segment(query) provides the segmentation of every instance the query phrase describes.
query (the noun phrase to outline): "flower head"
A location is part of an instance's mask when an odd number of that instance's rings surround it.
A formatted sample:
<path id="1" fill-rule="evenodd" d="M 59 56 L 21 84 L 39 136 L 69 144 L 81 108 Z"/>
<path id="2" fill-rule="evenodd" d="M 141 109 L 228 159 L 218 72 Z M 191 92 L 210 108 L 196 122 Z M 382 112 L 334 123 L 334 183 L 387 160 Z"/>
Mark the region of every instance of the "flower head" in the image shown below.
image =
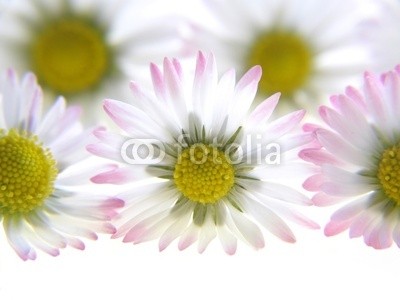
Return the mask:
<path id="1" fill-rule="evenodd" d="M 400 247 L 400 182 L 399 178 L 400 152 L 400 129 L 398 118 L 400 111 L 400 67 L 381 76 L 365 73 L 363 90 L 359 90 L 349 87 L 345 94 L 331 97 L 331 103 L 333 107 L 321 106 L 318 112 L 327 126 L 306 126 L 307 130 L 314 131 L 319 146 L 311 149 L 306 149 L 301 152 L 301 157 L 316 164 L 319 168 L 318 172 L 307 179 L 304 184 L 305 189 L 317 192 L 313 198 L 314 204 L 321 206 L 335 204 L 343 201 L 348 203 L 332 215 L 331 219 L 325 228 L 325 234 L 329 236 L 348 230 L 351 237 L 363 237 L 366 244 L 378 249 L 390 247 L 394 240 Z"/>
<path id="2" fill-rule="evenodd" d="M 175 28 L 176 22 L 164 22 L 166 17 L 150 13 L 153 6 L 142 1 L 110 0 L 85 0 L 81 1 L 65 0 L 48 1 L 44 0 L 17 0 L 7 5 L 0 21 L 0 37 L 1 45 L 0 66 L 6 67 L 15 66 L 19 71 L 31 70 L 35 73 L 49 98 L 53 99 L 53 95 L 61 95 L 68 96 L 68 100 L 83 103 L 92 101 L 86 105 L 93 105 L 93 99 L 103 99 L 98 94 L 105 94 L 115 97 L 125 98 L 129 91 L 122 83 L 128 75 L 131 78 L 140 78 L 143 71 L 147 66 L 149 60 L 158 60 L 163 57 L 158 53 L 179 52 L 179 44 Z"/>
<path id="3" fill-rule="evenodd" d="M 297 104 L 309 105 L 319 101 L 329 92 L 335 92 L 365 68 L 365 64 L 369 62 L 367 47 L 361 43 L 361 35 L 357 26 L 366 18 L 354 1 L 335 0 L 326 2 L 317 0 L 306 1 L 296 0 L 275 1 L 271 0 L 247 1 L 203 0 L 211 14 L 211 21 L 208 17 L 198 21 L 193 21 L 194 32 L 192 44 L 198 48 L 213 51 L 224 69 L 232 65 L 242 72 L 256 64 L 261 65 L 264 73 L 259 85 L 261 94 L 265 95 L 278 92 L 282 93 L 283 99 L 297 102 Z"/>
<path id="4" fill-rule="evenodd" d="M 100 130 L 95 132 L 99 142 L 88 147 L 91 153 L 121 162 L 125 166 L 95 176 L 92 180 L 98 183 L 125 183 L 136 182 L 135 187 L 118 196 L 127 201 L 127 207 L 116 222 L 120 224 L 114 237 L 124 237 L 124 242 L 140 243 L 149 240 L 159 238 L 159 247 L 161 251 L 179 236 L 179 248 L 184 249 L 198 240 L 198 252 L 204 251 L 211 240 L 218 236 L 225 251 L 230 254 L 235 253 L 238 237 L 257 249 L 264 247 L 264 239 L 258 223 L 286 242 L 295 242 L 295 237 L 281 216 L 312 228 L 318 226 L 302 215 L 290 209 L 290 204 L 310 205 L 310 200 L 297 190 L 278 180 L 287 180 L 295 173 L 291 168 L 300 167 L 296 163 L 298 147 L 311 140 L 310 134 L 300 134 L 295 131 L 304 115 L 303 110 L 293 112 L 272 122 L 268 120 L 278 102 L 278 93 L 263 102 L 248 115 L 248 111 L 253 101 L 261 75 L 261 68 L 257 66 L 251 69 L 235 85 L 235 70 L 230 70 L 219 78 L 213 54 L 206 58 L 201 52 L 198 56 L 194 78 L 185 71 L 177 60 L 164 59 L 163 72 L 155 65 L 151 64 L 151 74 L 154 86 L 154 93 L 145 92 L 133 81 L 131 87 L 134 97 L 130 104 L 108 99 L 104 103 L 104 109 L 116 124 L 126 132 L 127 136 Z M 302 175 L 301 168 L 296 174 Z"/>
<path id="5" fill-rule="evenodd" d="M 85 145 L 90 139 L 90 130 L 83 131 L 79 121 L 80 109 L 76 107 L 66 108 L 64 99 L 60 97 L 42 118 L 42 93 L 33 74 L 26 74 L 20 82 L 13 69 L 0 74 L 0 218 L 10 244 L 23 260 L 35 259 L 37 248 L 53 256 L 58 255 L 60 249 L 68 245 L 80 249 L 84 249 L 84 245 L 79 236 L 91 239 L 97 239 L 96 232 L 114 233 L 114 227 L 106 221 L 116 214 L 115 209 L 121 206 L 123 201 L 76 191 L 83 181 L 85 170 L 78 163 L 86 157 Z M 80 166 L 77 171 L 73 166 Z"/>

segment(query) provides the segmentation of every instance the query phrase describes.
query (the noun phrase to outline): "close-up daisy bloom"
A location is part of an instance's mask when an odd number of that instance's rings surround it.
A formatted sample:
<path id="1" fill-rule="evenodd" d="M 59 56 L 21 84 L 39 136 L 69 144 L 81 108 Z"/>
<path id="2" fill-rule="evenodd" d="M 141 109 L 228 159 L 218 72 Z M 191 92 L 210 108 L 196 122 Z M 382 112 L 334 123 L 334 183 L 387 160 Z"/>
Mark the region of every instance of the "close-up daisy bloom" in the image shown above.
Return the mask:
<path id="1" fill-rule="evenodd" d="M 165 54 L 178 52 L 180 48 L 176 22 L 170 17 L 154 12 L 154 1 L 130 0 L 13 0 L 5 4 L 0 20 L 0 67 L 15 67 L 19 72 L 34 71 L 46 95 L 50 93 L 50 100 L 59 95 L 66 96 L 68 100 L 89 106 L 103 99 L 107 95 L 111 97 L 125 97 L 130 91 L 124 84 L 128 78 L 140 78 L 150 61 L 161 61 Z"/>
<path id="2" fill-rule="evenodd" d="M 28 73 L 20 81 L 14 70 L 10 69 L 0 74 L 0 220 L 9 243 L 22 260 L 36 259 L 36 248 L 56 257 L 62 248 L 69 246 L 82 250 L 86 247 L 80 238 L 97 239 L 97 232 L 114 233 L 115 229 L 108 221 L 117 214 L 116 209 L 124 204 L 121 200 L 85 192 L 78 193 L 77 190 L 82 184 L 85 172 L 89 174 L 89 170 L 78 164 L 89 155 L 85 150 L 86 143 L 90 142 L 92 128 L 84 131 L 79 121 L 81 108 L 73 106 L 67 108 L 63 98 L 59 98 L 46 114 L 42 116 L 42 92 L 33 74 Z M 87 185 L 91 182 L 87 179 Z"/>
<path id="3" fill-rule="evenodd" d="M 194 36 L 190 43 L 200 49 L 214 52 L 223 69 L 233 66 L 241 72 L 256 64 L 261 65 L 263 72 L 259 87 L 261 96 L 281 92 L 283 100 L 290 104 L 310 106 L 322 100 L 326 94 L 340 91 L 348 81 L 353 79 L 364 70 L 369 62 L 369 50 L 363 42 L 359 25 L 367 18 L 357 1 L 337 0 L 324 1 L 316 0 L 258 0 L 252 1 L 202 0 L 212 18 L 193 19 Z"/>
<path id="4" fill-rule="evenodd" d="M 305 160 L 313 163 L 319 167 L 319 171 L 305 181 L 304 186 L 307 190 L 316 192 L 313 201 L 316 206 L 325 206 L 343 202 L 346 204 L 334 213 L 325 228 L 325 233 L 328 237 L 348 230 L 350 238 L 363 237 L 365 244 L 377 249 L 387 248 L 391 246 L 393 241 L 400 247 L 400 127 L 399 123 L 400 105 L 400 66 L 380 76 L 369 73 L 365 73 L 363 89 L 358 90 L 351 87 L 347 88 L 345 93 L 331 98 L 332 107 L 324 106 L 319 107 L 319 113 L 326 126 L 306 125 L 305 130 L 314 133 L 319 146 L 301 151 L 300 156 Z"/>
<path id="5" fill-rule="evenodd" d="M 219 78 L 214 55 L 205 56 L 199 52 L 194 72 L 187 72 L 176 59 L 165 58 L 162 71 L 153 63 L 150 68 L 155 92 L 144 91 L 136 82 L 130 82 L 133 95 L 129 103 L 106 99 L 103 105 L 106 113 L 126 134 L 118 134 L 101 129 L 94 132 L 99 142 L 88 146 L 88 150 L 93 154 L 120 162 L 123 166 L 99 174 L 91 179 L 96 183 L 133 184 L 131 188 L 117 196 L 127 203 L 116 222 L 117 230 L 113 238 L 123 237 L 124 242 L 136 244 L 159 238 L 159 250 L 163 250 L 173 241 L 179 237 L 178 247 L 181 251 L 198 241 L 198 250 L 201 254 L 213 239 L 218 237 L 226 254 L 236 253 L 238 238 L 256 249 L 264 247 L 264 237 L 259 225 L 286 242 L 295 242 L 295 236 L 284 220 L 286 219 L 310 228 L 318 228 L 318 225 L 292 208 L 293 205 L 311 205 L 310 199 L 289 183 L 292 177 L 301 176 L 307 171 L 308 164 L 298 159 L 299 148 L 312 140 L 312 135 L 300 132 L 299 125 L 305 114 L 304 110 L 295 111 L 273 121 L 268 121 L 278 102 L 279 94 L 275 94 L 258 105 L 253 111 L 248 112 L 255 97 L 261 75 L 261 67 L 254 66 L 236 83 L 235 72 L 232 68 Z"/>

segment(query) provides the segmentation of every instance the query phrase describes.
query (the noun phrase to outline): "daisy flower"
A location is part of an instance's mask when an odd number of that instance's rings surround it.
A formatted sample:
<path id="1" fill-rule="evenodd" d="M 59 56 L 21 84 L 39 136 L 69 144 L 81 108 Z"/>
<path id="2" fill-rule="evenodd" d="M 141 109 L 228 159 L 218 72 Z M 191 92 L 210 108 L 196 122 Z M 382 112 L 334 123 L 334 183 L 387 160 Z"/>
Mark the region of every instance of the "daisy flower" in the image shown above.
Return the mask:
<path id="1" fill-rule="evenodd" d="M 30 70 L 35 73 L 46 94 L 50 93 L 50 100 L 55 95 L 66 95 L 70 101 L 92 104 L 93 99 L 103 99 L 105 94 L 115 97 L 125 97 L 130 91 L 121 83 L 126 81 L 126 77 L 138 79 L 150 61 L 158 61 L 164 57 L 165 53 L 179 51 L 179 44 L 175 27 L 176 23 L 160 13 L 154 13 L 154 1 L 102 0 L 12 0 L 7 6 L 0 20 L 0 66 L 7 67 L 12 66 L 22 72 Z"/>
<path id="2" fill-rule="evenodd" d="M 304 115 L 303 110 L 293 112 L 272 122 L 268 120 L 278 102 L 278 93 L 263 102 L 248 115 L 249 108 L 254 98 L 261 75 L 261 68 L 257 66 L 251 69 L 235 84 L 235 72 L 232 68 L 219 79 L 213 54 L 207 58 L 199 52 L 195 72 L 185 73 L 180 63 L 176 60 L 164 59 L 163 72 L 155 65 L 151 64 L 151 75 L 154 86 L 154 93 L 146 92 L 132 81 L 131 88 L 134 96 L 130 104 L 114 100 L 105 100 L 104 110 L 116 124 L 126 132 L 127 136 L 100 130 L 94 132 L 100 142 L 88 146 L 88 150 L 94 154 L 124 163 L 121 168 L 102 173 L 92 178 L 95 183 L 127 183 L 136 182 L 135 187 L 118 196 L 127 203 L 119 218 L 117 231 L 113 237 L 123 237 L 124 242 L 138 243 L 159 238 L 159 249 L 163 250 L 174 240 L 179 237 L 179 249 L 183 249 L 198 241 L 198 251 L 202 253 L 217 235 L 226 253 L 233 254 L 236 250 L 238 238 L 257 249 L 264 247 L 264 239 L 259 224 L 286 242 L 295 242 L 295 236 L 282 218 L 285 218 L 315 229 L 318 225 L 292 209 L 291 204 L 310 205 L 310 199 L 294 188 L 278 181 L 283 178 L 287 183 L 293 173 L 302 174 L 297 161 L 297 148 L 313 139 L 310 135 L 295 131 Z"/>
<path id="3" fill-rule="evenodd" d="M 335 204 L 343 201 L 347 204 L 333 214 L 330 221 L 325 228 L 325 234 L 330 237 L 348 229 L 350 237 L 363 237 L 366 244 L 378 249 L 390 247 L 394 240 L 400 247 L 400 128 L 398 120 L 400 112 L 400 66 L 395 69 L 380 76 L 369 73 L 365 73 L 363 90 L 359 90 L 349 87 L 344 94 L 331 97 L 331 103 L 333 107 L 321 106 L 318 112 L 327 126 L 323 127 L 312 125 L 305 126 L 306 130 L 313 131 L 320 146 L 303 150 L 300 154 L 302 158 L 319 166 L 319 171 L 307 179 L 304 184 L 305 189 L 317 192 L 313 198 L 314 205 L 322 206 Z"/>
<path id="4" fill-rule="evenodd" d="M 83 131 L 79 121 L 80 109 L 76 107 L 66 108 L 64 98 L 59 98 L 45 115 L 41 117 L 42 93 L 33 74 L 26 74 L 20 82 L 14 70 L 9 70 L 0 75 L 0 216 L 9 244 L 23 260 L 36 259 L 36 248 L 54 256 L 58 255 L 60 249 L 68 245 L 78 249 L 84 249 L 84 244 L 78 237 L 97 239 L 96 232 L 114 233 L 115 228 L 107 222 L 116 212 L 116 208 L 122 205 L 121 200 L 97 196 L 86 193 L 76 193 L 75 189 L 82 184 L 84 168 L 73 169 L 86 155 L 85 144 L 90 141 L 90 130 Z"/>
<path id="5" fill-rule="evenodd" d="M 211 14 L 211 18 L 203 18 L 199 21 L 193 21 L 194 34 L 193 41 L 197 48 L 213 51 L 223 68 L 233 66 L 242 72 L 252 66 L 258 64 L 263 68 L 264 73 L 259 86 L 261 94 L 282 93 L 283 98 L 293 104 L 292 100 L 302 105 L 311 104 L 320 99 L 329 92 L 338 91 L 356 75 L 365 69 L 365 65 L 368 61 L 368 53 L 361 41 L 361 35 L 358 29 L 359 23 L 365 18 L 355 1 L 335 0 L 330 1 L 310 0 L 263 0 L 249 1 L 203 0 L 208 10 Z"/>
<path id="6" fill-rule="evenodd" d="M 394 0 L 381 0 L 373 2 L 374 5 L 370 8 L 375 12 L 374 21 L 366 24 L 365 28 L 365 34 L 373 48 L 373 55 L 374 69 L 379 72 L 385 72 L 393 68 L 400 63 L 400 54 L 398 49 L 400 49 L 400 39 L 397 28 L 400 26 L 400 1 Z"/>

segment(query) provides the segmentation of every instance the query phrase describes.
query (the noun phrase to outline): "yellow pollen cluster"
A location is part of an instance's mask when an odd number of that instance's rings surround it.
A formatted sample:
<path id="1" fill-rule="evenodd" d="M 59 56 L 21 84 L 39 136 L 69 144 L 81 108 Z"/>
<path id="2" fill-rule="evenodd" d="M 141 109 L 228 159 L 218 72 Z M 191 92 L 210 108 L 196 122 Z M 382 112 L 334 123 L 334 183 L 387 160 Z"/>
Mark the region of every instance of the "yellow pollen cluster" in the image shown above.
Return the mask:
<path id="1" fill-rule="evenodd" d="M 101 82 L 107 72 L 110 68 L 110 53 L 101 31 L 92 24 L 78 19 L 64 19 L 48 24 L 33 41 L 31 52 L 32 67 L 41 82 L 57 92 L 65 94 L 77 93 L 94 87 Z"/>
<path id="2" fill-rule="evenodd" d="M 214 147 L 203 145 L 205 144 L 196 144 L 184 150 L 178 158 L 173 174 L 175 183 L 178 189 L 184 196 L 193 201 L 205 204 L 211 203 L 215 203 L 228 194 L 234 183 L 235 174 L 234 169 L 223 152 Z"/>
<path id="3" fill-rule="evenodd" d="M 50 152 L 39 144 L 35 136 L 30 136 L 26 133 L 19 133 L 15 130 L 10 130 L 7 135 L 0 129 L 0 214 L 5 215 L 22 214 L 27 213 L 42 205 L 45 199 L 52 193 L 54 189 L 53 185 L 58 173 L 55 161 Z"/>
<path id="4" fill-rule="evenodd" d="M 259 86 L 261 91 L 267 94 L 280 92 L 285 96 L 290 96 L 305 84 L 309 78 L 312 71 L 313 58 L 311 49 L 305 40 L 297 34 L 289 31 L 272 31 L 259 35 L 255 40 L 247 56 L 247 62 L 249 66 L 258 65 L 262 65 L 263 73 Z"/>
<path id="5" fill-rule="evenodd" d="M 379 178 L 381 186 L 383 190 L 387 197 L 388 197 L 398 205 L 400 205 L 400 146 L 394 146 L 385 150 L 382 155 L 379 164 L 377 177 Z"/>

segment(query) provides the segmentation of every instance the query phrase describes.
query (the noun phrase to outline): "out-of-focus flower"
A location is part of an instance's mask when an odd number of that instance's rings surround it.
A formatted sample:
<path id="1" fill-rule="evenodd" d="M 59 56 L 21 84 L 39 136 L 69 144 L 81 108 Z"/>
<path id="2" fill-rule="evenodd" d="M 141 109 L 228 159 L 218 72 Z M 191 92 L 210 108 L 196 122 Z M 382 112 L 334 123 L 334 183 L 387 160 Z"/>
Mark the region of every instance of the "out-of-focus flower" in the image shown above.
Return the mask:
<path id="1" fill-rule="evenodd" d="M 213 54 L 206 58 L 200 53 L 197 60 L 195 75 L 185 71 L 177 60 L 164 59 L 163 73 L 156 65 L 151 64 L 151 74 L 155 91 L 147 94 L 135 83 L 130 84 L 134 95 L 130 104 L 112 100 L 105 100 L 104 109 L 116 124 L 126 132 L 127 136 L 100 130 L 94 132 L 100 142 L 87 147 L 94 154 L 118 161 L 126 166 L 102 173 L 92 179 L 96 183 L 135 183 L 135 187 L 117 197 L 127 201 L 127 207 L 116 222 L 120 224 L 114 237 L 124 237 L 124 242 L 138 243 L 159 238 L 159 249 L 163 250 L 174 240 L 179 237 L 179 249 L 183 249 L 198 241 L 198 251 L 203 252 L 211 241 L 217 236 L 227 254 L 235 254 L 238 238 L 257 249 L 264 247 L 264 239 L 258 223 L 285 242 L 295 242 L 294 235 L 282 217 L 311 228 L 319 228 L 316 224 L 291 208 L 292 204 L 311 205 L 310 200 L 299 191 L 281 181 L 303 173 L 297 155 L 299 147 L 310 141 L 313 137 L 295 130 L 304 116 L 304 110 L 295 111 L 272 122 L 268 121 L 278 102 L 279 94 L 275 94 L 257 106 L 253 112 L 247 114 L 253 101 L 261 75 L 261 68 L 257 66 L 252 68 L 236 83 L 234 70 L 227 71 L 219 80 Z"/>
<path id="2" fill-rule="evenodd" d="M 13 0 L 7 5 L 0 20 L 0 66 L 7 67 L 12 66 L 21 71 L 31 70 L 35 73 L 46 94 L 52 92 L 48 98 L 54 99 L 54 95 L 66 95 L 69 101 L 76 101 L 92 108 L 96 101 L 102 100 L 105 96 L 125 98 L 129 91 L 125 84 L 127 77 L 138 79 L 147 68 L 149 61 L 161 61 L 166 54 L 178 53 L 180 48 L 177 22 L 172 18 L 154 11 L 154 1 L 102 0 Z"/>
<path id="3" fill-rule="evenodd" d="M 400 37 L 398 33 L 398 29 L 400 25 L 400 1 L 396 0 L 382 0 L 378 1 L 373 1 L 374 5 L 370 8 L 375 12 L 373 20 L 364 25 L 364 30 L 366 38 L 373 48 L 373 69 L 377 72 L 385 72 L 394 68 L 396 65 L 400 63 Z"/>
<path id="4" fill-rule="evenodd" d="M 81 186 L 85 171 L 81 168 L 72 169 L 89 154 L 85 150 L 85 146 L 90 140 L 91 130 L 84 131 L 79 123 L 80 109 L 76 107 L 66 108 L 64 99 L 60 97 L 42 118 L 42 91 L 36 83 L 36 78 L 31 74 L 24 75 L 21 83 L 13 70 L 9 70 L 0 75 L 0 217 L 9 243 L 23 260 L 36 258 L 36 248 L 54 256 L 58 255 L 60 249 L 68 245 L 78 249 L 84 249 L 84 244 L 78 237 L 97 239 L 96 232 L 114 233 L 115 228 L 108 222 L 116 213 L 116 208 L 123 204 L 122 200 L 93 195 L 87 192 L 81 193 L 76 192 L 77 187 Z"/>
<path id="5" fill-rule="evenodd" d="M 359 25 L 366 17 L 355 1 L 337 0 L 329 1 L 311 0 L 307 1 L 297 0 L 257 0 L 253 1 L 229 0 L 204 0 L 213 17 L 193 22 L 194 34 L 190 44 L 194 44 L 196 48 L 213 51 L 223 69 L 232 66 L 242 72 L 253 65 L 260 64 L 263 70 L 263 76 L 260 82 L 261 95 L 281 92 L 284 100 L 290 100 L 289 104 L 295 102 L 303 106 L 313 105 L 330 93 L 337 92 L 363 71 L 369 61 L 369 50 L 362 42 Z"/>
<path id="6" fill-rule="evenodd" d="M 332 215 L 331 219 L 325 228 L 325 235 L 330 236 L 348 230 L 351 237 L 363 237 L 366 244 L 378 249 L 390 247 L 394 240 L 400 247 L 400 125 L 399 121 L 400 109 L 400 67 L 379 77 L 370 73 L 365 74 L 363 90 L 348 88 L 343 95 L 331 97 L 332 108 L 322 105 L 319 110 L 320 115 L 328 128 L 312 125 L 307 125 L 305 130 L 314 132 L 320 147 L 303 150 L 300 154 L 302 158 L 319 166 L 319 171 L 308 179 L 304 184 L 305 189 L 317 192 L 313 198 L 314 205 L 324 206 L 344 202 L 348 203 Z"/>

